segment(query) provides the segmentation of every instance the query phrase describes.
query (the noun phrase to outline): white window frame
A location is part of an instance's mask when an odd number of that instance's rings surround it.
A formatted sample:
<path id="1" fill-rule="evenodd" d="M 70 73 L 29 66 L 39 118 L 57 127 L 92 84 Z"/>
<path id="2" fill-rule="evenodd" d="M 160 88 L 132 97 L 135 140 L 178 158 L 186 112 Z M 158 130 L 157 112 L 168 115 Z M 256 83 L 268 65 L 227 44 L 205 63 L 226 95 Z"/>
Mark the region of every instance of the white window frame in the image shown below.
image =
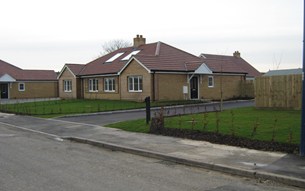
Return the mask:
<path id="1" fill-rule="evenodd" d="M 122 59 L 121 58 L 122 61 L 127 60 L 128 60 L 134 55 L 138 54 L 140 51 L 141 50 L 137 50 L 133 51 L 126 56 Z"/>
<path id="2" fill-rule="evenodd" d="M 120 52 L 122 53 L 118 53 L 113 56 L 106 61 L 105 63 L 110 63 L 117 59 L 118 58 L 126 52 Z"/>
<path id="3" fill-rule="evenodd" d="M 90 79 L 88 81 L 88 86 L 89 92 L 98 92 L 98 79 L 94 78 Z"/>
<path id="4" fill-rule="evenodd" d="M 25 91 L 25 83 L 18 83 L 18 90 L 21 91 Z M 21 87 L 22 84 L 23 86 L 23 88 L 19 88 Z"/>
<path id="5" fill-rule="evenodd" d="M 64 92 L 72 92 L 72 80 L 63 80 L 63 84 Z"/>
<path id="6" fill-rule="evenodd" d="M 131 92 L 143 92 L 143 77 L 141 76 L 128 76 L 128 91 Z M 136 85 L 135 81 L 139 82 Z"/>
<path id="7" fill-rule="evenodd" d="M 214 87 L 214 77 L 213 76 L 208 76 L 208 86 L 210 88 Z M 210 81 L 211 78 L 211 81 Z M 210 83 L 211 82 L 211 83 Z"/>
<path id="8" fill-rule="evenodd" d="M 104 92 L 115 92 L 115 78 L 104 78 Z"/>

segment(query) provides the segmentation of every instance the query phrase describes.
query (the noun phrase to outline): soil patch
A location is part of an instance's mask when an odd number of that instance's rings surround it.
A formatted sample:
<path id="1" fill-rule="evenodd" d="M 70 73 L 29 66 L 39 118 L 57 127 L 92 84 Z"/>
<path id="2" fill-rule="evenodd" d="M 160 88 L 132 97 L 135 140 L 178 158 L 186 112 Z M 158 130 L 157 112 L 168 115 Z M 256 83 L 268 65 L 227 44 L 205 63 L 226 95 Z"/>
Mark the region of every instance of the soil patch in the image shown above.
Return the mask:
<path id="1" fill-rule="evenodd" d="M 150 131 L 152 132 L 149 133 L 162 135 L 189 139 L 196 140 L 207 141 L 212 143 L 228 145 L 233 146 L 237 146 L 239 147 L 252 149 L 266 151 L 274 151 L 288 153 L 292 153 L 297 154 L 299 151 L 299 146 L 296 144 L 283 143 L 268 141 L 264 141 L 254 140 L 246 138 L 241 137 L 237 137 L 230 135 L 226 135 L 213 132 L 204 132 L 196 130 L 183 129 L 171 128 L 158 128 L 158 130 Z"/>

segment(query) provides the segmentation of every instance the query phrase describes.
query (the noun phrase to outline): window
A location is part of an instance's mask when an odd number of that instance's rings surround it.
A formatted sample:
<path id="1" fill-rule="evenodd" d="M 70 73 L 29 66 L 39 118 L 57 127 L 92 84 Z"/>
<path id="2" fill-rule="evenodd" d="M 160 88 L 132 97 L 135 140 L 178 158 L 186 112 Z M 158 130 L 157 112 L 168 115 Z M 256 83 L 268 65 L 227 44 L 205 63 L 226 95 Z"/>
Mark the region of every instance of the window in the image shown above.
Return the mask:
<path id="1" fill-rule="evenodd" d="M 213 76 L 208 76 L 208 87 L 214 87 L 214 80 Z"/>
<path id="2" fill-rule="evenodd" d="M 107 92 L 115 92 L 115 79 L 113 78 L 105 78 L 104 81 L 104 91 Z"/>
<path id="3" fill-rule="evenodd" d="M 113 56 L 106 61 L 104 62 L 108 63 L 112 62 L 125 53 L 123 51 L 122 53 L 118 53 Z"/>
<path id="4" fill-rule="evenodd" d="M 89 92 L 98 92 L 98 79 L 89 79 Z"/>
<path id="5" fill-rule="evenodd" d="M 25 84 L 23 83 L 19 83 L 18 86 L 18 90 L 21 91 L 25 91 Z"/>
<path id="6" fill-rule="evenodd" d="M 142 82 L 143 84 L 142 76 L 129 76 L 128 79 L 128 88 L 129 92 L 142 92 L 143 88 L 142 85 L 143 87 Z"/>
<path id="7" fill-rule="evenodd" d="M 70 80 L 63 80 L 63 84 L 64 92 L 71 92 L 72 90 L 72 81 Z"/>
<path id="8" fill-rule="evenodd" d="M 139 50 L 135 50 L 137 51 L 133 51 L 122 59 L 123 60 L 128 60 L 134 55 L 135 55 L 141 51 Z"/>

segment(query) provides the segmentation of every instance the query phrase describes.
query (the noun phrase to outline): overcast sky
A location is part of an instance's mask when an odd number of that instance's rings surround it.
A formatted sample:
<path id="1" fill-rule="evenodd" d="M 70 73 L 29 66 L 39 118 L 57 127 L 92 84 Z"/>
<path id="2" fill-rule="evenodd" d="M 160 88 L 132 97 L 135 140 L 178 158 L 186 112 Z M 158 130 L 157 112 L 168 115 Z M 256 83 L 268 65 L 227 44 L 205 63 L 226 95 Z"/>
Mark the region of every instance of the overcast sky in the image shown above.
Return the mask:
<path id="1" fill-rule="evenodd" d="M 85 64 L 96 58 L 102 50 L 103 43 L 115 39 L 121 39 L 132 42 L 133 38 L 138 34 L 144 35 L 147 43 L 161 41 L 196 55 L 203 53 L 232 55 L 235 50 L 240 51 L 242 57 L 260 71 L 265 72 L 271 69 L 302 68 L 303 16 L 303 0 L 155 0 L 151 1 L 135 0 L 40 0 L 0 0 L 1 9 L 0 14 L 0 59 L 24 69 L 51 69 L 59 72 L 65 63 L 76 63 Z"/>

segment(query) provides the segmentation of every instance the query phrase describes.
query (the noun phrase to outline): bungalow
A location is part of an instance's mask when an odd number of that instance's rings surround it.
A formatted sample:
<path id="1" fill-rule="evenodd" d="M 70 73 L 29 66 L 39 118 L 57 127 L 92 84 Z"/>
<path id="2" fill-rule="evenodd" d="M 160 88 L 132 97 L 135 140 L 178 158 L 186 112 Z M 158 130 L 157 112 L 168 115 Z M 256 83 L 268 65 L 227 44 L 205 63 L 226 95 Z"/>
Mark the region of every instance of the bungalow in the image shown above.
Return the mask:
<path id="1" fill-rule="evenodd" d="M 200 56 L 196 56 L 162 42 L 158 42 L 146 44 L 146 39 L 141 35 L 137 35 L 134 39 L 134 44 L 132 47 L 122 48 L 101 57 L 85 65 L 66 64 L 61 71 L 58 77 L 59 81 L 59 94 L 61 98 L 109 99 L 124 100 L 135 100 L 140 101 L 145 99 L 145 97 L 150 96 L 152 100 L 171 100 L 194 99 L 220 99 L 221 95 L 226 99 L 241 96 L 241 83 L 245 82 L 247 78 L 254 77 L 261 74 L 244 60 L 240 56 L 240 52 L 235 52 L 233 56 L 224 56 L 204 54 Z"/>
<path id="2" fill-rule="evenodd" d="M 1 60 L 0 61 L 0 99 L 17 99 L 40 98 L 51 98 L 58 97 L 58 85 L 55 71 L 49 70 L 24 70 Z"/>

